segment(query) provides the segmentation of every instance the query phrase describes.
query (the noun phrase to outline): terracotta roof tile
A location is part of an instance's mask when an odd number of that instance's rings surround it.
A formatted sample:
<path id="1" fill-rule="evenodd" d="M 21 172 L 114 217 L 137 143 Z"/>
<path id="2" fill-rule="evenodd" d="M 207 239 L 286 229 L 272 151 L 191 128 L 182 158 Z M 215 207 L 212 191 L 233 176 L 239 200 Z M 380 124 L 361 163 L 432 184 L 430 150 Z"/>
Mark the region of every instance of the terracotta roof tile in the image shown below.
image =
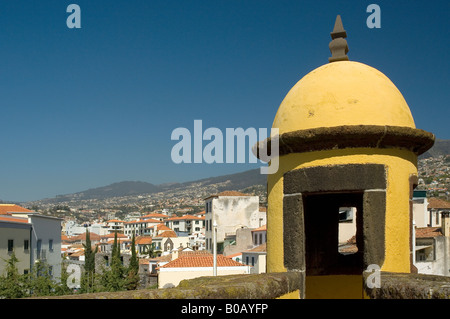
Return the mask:
<path id="1" fill-rule="evenodd" d="M 442 199 L 436 198 L 429 198 L 428 203 L 428 209 L 450 209 L 450 202 L 446 201 Z"/>
<path id="2" fill-rule="evenodd" d="M 158 231 L 168 230 L 171 231 L 169 230 L 173 230 L 171 229 L 164 224 L 159 224 L 156 226 Z"/>
<path id="3" fill-rule="evenodd" d="M 86 239 L 86 233 L 83 233 L 76 236 L 67 237 L 66 241 L 75 241 L 80 240 L 85 241 Z M 101 238 L 101 236 L 95 233 L 90 232 L 90 240 L 93 241 L 99 241 Z"/>
<path id="4" fill-rule="evenodd" d="M 267 247 L 266 243 L 259 245 L 249 250 L 246 251 L 248 252 L 265 252 L 267 251 Z"/>
<path id="5" fill-rule="evenodd" d="M 170 237 L 178 237 L 174 231 L 172 230 L 167 230 L 165 231 L 160 234 L 154 237 L 160 237 L 158 238 L 165 237 L 163 238 Z"/>
<path id="6" fill-rule="evenodd" d="M 264 225 L 260 227 L 252 230 L 252 232 L 259 231 L 266 231 L 267 229 L 267 225 Z"/>
<path id="7" fill-rule="evenodd" d="M 0 204 L 0 214 L 5 214 L 11 212 L 34 212 L 30 210 L 15 204 Z"/>
<path id="8" fill-rule="evenodd" d="M 187 268 L 196 267 L 213 267 L 214 262 L 213 259 L 213 254 L 207 255 L 187 256 L 189 255 L 182 256 L 160 267 L 161 268 L 182 268 L 189 267 Z M 217 266 L 222 267 L 243 266 L 243 264 L 237 262 L 229 258 L 222 255 L 217 255 Z"/>
<path id="9" fill-rule="evenodd" d="M 107 223 L 112 223 L 114 222 L 119 223 L 123 223 L 125 222 L 120 220 L 114 219 L 107 221 Z"/>
<path id="10" fill-rule="evenodd" d="M 415 232 L 416 234 L 416 238 L 428 238 L 442 236 L 441 227 L 423 227 L 419 228 L 416 228 Z"/>
<path id="11" fill-rule="evenodd" d="M 173 217 L 166 219 L 166 221 L 177 220 L 203 220 L 206 218 L 204 217 L 199 217 L 191 215 L 185 215 L 183 216 L 177 217 Z"/>
<path id="12" fill-rule="evenodd" d="M 102 235 L 101 238 L 113 238 L 115 237 L 115 233 L 114 232 L 106 235 Z M 117 233 L 117 238 L 128 238 L 128 236 L 127 236 L 122 233 Z"/>
<path id="13" fill-rule="evenodd" d="M 153 243 L 152 242 L 152 237 L 148 236 L 138 236 L 135 240 L 135 244 L 145 245 Z"/>
<path id="14" fill-rule="evenodd" d="M 0 221 L 16 222 L 23 223 L 28 223 L 28 219 L 26 218 L 15 217 L 8 215 L 4 214 L 6 215 L 0 215 Z"/>

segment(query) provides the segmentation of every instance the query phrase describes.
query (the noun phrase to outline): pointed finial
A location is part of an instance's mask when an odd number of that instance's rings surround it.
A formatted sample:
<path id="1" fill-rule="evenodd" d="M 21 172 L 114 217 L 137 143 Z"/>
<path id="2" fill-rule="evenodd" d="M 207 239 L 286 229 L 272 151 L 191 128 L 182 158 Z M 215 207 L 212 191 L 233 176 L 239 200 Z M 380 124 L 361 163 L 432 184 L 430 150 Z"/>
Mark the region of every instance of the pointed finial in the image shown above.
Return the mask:
<path id="1" fill-rule="evenodd" d="M 329 44 L 330 51 L 332 56 L 328 59 L 330 63 L 337 61 L 348 61 L 349 59 L 347 55 L 348 51 L 348 47 L 347 42 L 345 39 L 347 36 L 346 32 L 344 29 L 340 15 L 337 15 L 334 27 L 333 32 L 330 33 L 332 40 Z"/>

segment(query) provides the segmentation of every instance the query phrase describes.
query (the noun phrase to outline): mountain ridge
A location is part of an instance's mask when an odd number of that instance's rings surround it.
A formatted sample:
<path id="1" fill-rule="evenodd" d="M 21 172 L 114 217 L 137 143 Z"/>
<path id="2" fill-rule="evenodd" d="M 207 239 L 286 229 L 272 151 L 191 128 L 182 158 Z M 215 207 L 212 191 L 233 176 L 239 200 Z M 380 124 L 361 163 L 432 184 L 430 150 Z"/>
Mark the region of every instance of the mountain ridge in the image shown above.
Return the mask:
<path id="1" fill-rule="evenodd" d="M 136 181 L 125 181 L 117 182 L 104 186 L 93 188 L 70 194 L 58 195 L 53 198 L 45 198 L 34 202 L 39 202 L 54 203 L 71 201 L 76 200 L 92 200 L 90 199 L 102 200 L 113 197 L 134 196 L 186 189 L 193 187 L 213 185 L 220 191 L 224 190 L 233 189 L 238 190 L 257 185 L 266 185 L 266 175 L 260 174 L 260 168 L 242 172 L 212 177 L 205 178 L 193 181 L 183 182 L 165 183 L 157 185 L 148 182 Z"/>
<path id="2" fill-rule="evenodd" d="M 182 191 L 189 188 L 196 187 L 206 187 L 213 184 L 212 188 L 218 191 L 229 190 L 240 190 L 257 185 L 261 185 L 266 187 L 267 179 L 267 175 L 260 174 L 260 168 L 237 173 L 205 178 L 193 181 L 165 183 L 157 185 L 148 182 L 138 181 L 125 181 L 117 182 L 104 186 L 89 189 L 71 194 L 59 195 L 53 198 L 47 198 L 31 202 L 39 202 L 54 203 L 71 201 L 76 200 L 85 200 L 94 199 L 102 200 L 115 197 L 150 194 L 154 194 L 160 192 L 167 192 L 177 190 Z M 434 146 L 428 151 L 420 156 L 419 159 L 434 157 L 450 154 L 450 140 L 436 139 Z"/>

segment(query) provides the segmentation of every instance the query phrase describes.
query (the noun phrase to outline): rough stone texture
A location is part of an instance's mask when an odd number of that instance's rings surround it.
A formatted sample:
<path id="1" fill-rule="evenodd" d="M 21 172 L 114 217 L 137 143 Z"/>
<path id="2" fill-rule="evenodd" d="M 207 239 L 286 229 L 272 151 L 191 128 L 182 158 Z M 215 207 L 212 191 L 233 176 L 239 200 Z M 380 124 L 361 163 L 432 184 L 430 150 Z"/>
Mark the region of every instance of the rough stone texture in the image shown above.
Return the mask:
<path id="1" fill-rule="evenodd" d="M 386 175 L 384 165 L 376 164 L 349 164 L 345 165 L 336 165 L 311 167 L 289 171 L 284 174 L 284 194 L 294 194 L 298 193 L 311 192 L 355 191 L 360 191 L 368 189 L 386 189 Z"/>
<path id="2" fill-rule="evenodd" d="M 301 194 L 293 196 L 285 196 L 283 200 L 283 241 L 288 244 L 284 246 L 284 265 L 288 270 L 297 271 L 305 271 L 305 238 L 304 221 L 303 198 Z"/>
<path id="3" fill-rule="evenodd" d="M 211 277 L 201 277 L 189 280 L 184 280 L 180 282 L 179 286 L 175 288 L 157 289 L 146 289 L 130 291 L 110 292 L 56 296 L 38 297 L 32 299 L 274 299 L 286 294 L 300 289 L 303 284 L 301 274 L 297 272 L 285 272 L 281 273 L 268 273 L 252 275 L 234 275 Z"/>
<path id="4" fill-rule="evenodd" d="M 385 257 L 385 243 L 386 199 L 386 193 L 382 191 L 369 191 L 364 193 L 363 198 L 363 223 L 364 257 L 364 268 L 372 264 L 383 265 Z"/>
<path id="5" fill-rule="evenodd" d="M 373 299 L 450 299 L 450 277 L 419 274 L 380 272 L 380 288 L 370 288 L 366 285 L 368 277 L 374 273 L 368 272 L 363 272 L 365 286 L 364 288 L 368 296 Z"/>
<path id="6" fill-rule="evenodd" d="M 409 150 L 419 155 L 425 152 L 433 146 L 436 137 L 431 133 L 418 129 L 406 127 L 371 125 L 344 125 L 335 127 L 324 127 L 284 133 L 279 138 L 279 156 L 291 153 L 297 153 L 335 149 L 354 148 L 360 147 L 367 148 L 397 148 Z M 268 148 L 264 151 L 258 151 L 258 154 L 271 154 L 270 145 L 270 138 L 257 144 L 257 148 Z"/>

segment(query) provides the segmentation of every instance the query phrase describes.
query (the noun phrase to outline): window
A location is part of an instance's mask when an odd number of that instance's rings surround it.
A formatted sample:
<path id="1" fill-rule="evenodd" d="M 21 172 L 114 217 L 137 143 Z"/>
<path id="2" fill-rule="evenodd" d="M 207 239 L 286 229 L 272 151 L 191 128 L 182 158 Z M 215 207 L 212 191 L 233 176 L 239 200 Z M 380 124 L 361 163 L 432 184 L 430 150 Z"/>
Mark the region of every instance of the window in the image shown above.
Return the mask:
<path id="1" fill-rule="evenodd" d="M 53 239 L 49 239 L 49 251 L 52 252 L 53 252 Z"/>
<path id="2" fill-rule="evenodd" d="M 9 240 L 8 241 L 8 252 L 12 252 L 13 250 L 14 245 L 14 241 L 11 239 Z"/>
<path id="3" fill-rule="evenodd" d="M 37 240 L 36 249 L 37 253 L 36 256 L 37 254 L 37 259 L 40 259 L 41 257 L 41 246 L 42 242 L 41 239 L 39 239 Z"/>
<path id="4" fill-rule="evenodd" d="M 338 249 L 339 253 L 344 255 L 353 254 L 357 252 L 358 248 L 356 244 L 356 221 L 357 207 L 339 207 L 339 215 L 338 238 Z"/>
<path id="5" fill-rule="evenodd" d="M 255 264 L 255 257 L 252 257 L 252 266 L 256 265 Z"/>
<path id="6" fill-rule="evenodd" d="M 29 240 L 27 239 L 25 240 L 24 241 L 24 251 L 28 251 L 29 249 Z"/>

